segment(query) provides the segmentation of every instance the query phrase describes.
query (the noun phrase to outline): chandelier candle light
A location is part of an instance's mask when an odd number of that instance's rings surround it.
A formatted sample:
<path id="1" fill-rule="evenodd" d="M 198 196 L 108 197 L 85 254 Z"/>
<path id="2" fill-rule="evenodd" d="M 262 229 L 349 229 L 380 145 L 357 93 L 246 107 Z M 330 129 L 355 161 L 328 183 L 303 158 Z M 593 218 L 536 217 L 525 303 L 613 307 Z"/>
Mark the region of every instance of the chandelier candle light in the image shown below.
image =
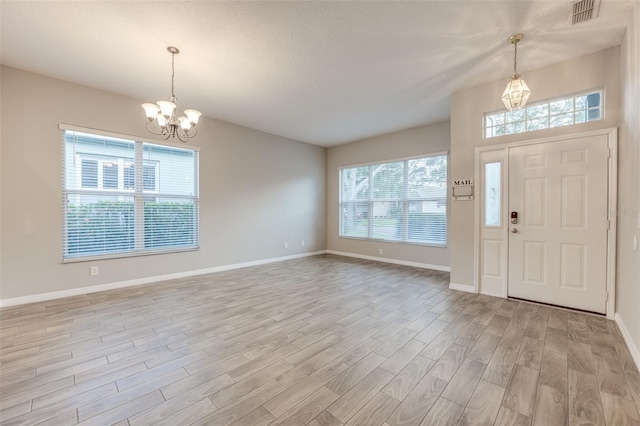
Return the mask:
<path id="1" fill-rule="evenodd" d="M 509 37 L 509 42 L 514 45 L 514 73 L 511 78 L 511 80 L 507 85 L 502 95 L 502 99 L 506 107 L 509 111 L 518 110 L 524 107 L 531 93 L 526 83 L 517 72 L 517 44 L 523 39 L 523 34 L 516 34 Z"/>
<path id="2" fill-rule="evenodd" d="M 197 125 L 201 112 L 193 109 L 188 109 L 183 112 L 186 116 L 176 116 L 176 97 L 174 93 L 174 82 L 175 72 L 174 67 L 175 55 L 179 53 L 179 49 L 170 45 L 167 49 L 172 55 L 171 97 L 169 101 L 158 101 L 157 104 L 149 103 L 142 104 L 148 119 L 146 126 L 147 130 L 153 134 L 162 136 L 165 139 L 173 138 L 177 137 L 181 142 L 186 142 L 197 134 Z"/>

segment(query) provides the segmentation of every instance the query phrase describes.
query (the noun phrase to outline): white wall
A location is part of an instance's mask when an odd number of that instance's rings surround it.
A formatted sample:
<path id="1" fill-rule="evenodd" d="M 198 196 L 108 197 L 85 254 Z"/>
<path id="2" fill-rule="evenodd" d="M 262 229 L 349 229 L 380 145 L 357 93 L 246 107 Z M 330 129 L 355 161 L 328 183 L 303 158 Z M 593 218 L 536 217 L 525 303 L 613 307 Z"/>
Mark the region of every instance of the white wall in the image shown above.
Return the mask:
<path id="1" fill-rule="evenodd" d="M 458 92 L 453 94 L 451 104 L 451 157 L 450 180 L 474 178 L 474 169 L 475 147 L 531 139 L 541 138 L 606 128 L 618 127 L 620 120 L 620 47 L 613 47 L 589 55 L 538 69 L 522 72 L 523 78 L 529 86 L 532 92 L 530 103 L 594 88 L 605 87 L 605 112 L 602 120 L 572 126 L 504 136 L 483 140 L 483 113 L 505 109 L 500 97 L 510 77 L 508 75 L 493 82 Z M 474 239 L 474 209 L 471 201 L 453 201 L 451 205 L 450 216 L 449 237 L 451 253 L 451 282 L 463 286 L 473 286 Z"/>
<path id="2" fill-rule="evenodd" d="M 338 237 L 339 225 L 339 167 L 404 158 L 408 157 L 448 151 L 450 146 L 450 123 L 448 121 L 370 138 L 329 148 L 327 158 L 327 248 L 331 250 L 366 256 L 383 257 L 388 259 L 420 263 L 444 267 L 449 267 L 449 249 L 399 243 L 358 240 Z M 378 251 L 382 247 L 384 255 L 380 256 Z"/>
<path id="3" fill-rule="evenodd" d="M 623 112 L 620 125 L 619 154 L 618 227 L 616 310 L 636 348 L 635 355 L 640 355 L 640 249 L 633 250 L 633 237 L 640 239 L 640 170 L 640 4 L 636 4 L 631 16 L 621 47 L 621 88 Z M 640 365 L 640 357 L 635 360 Z"/>
<path id="4" fill-rule="evenodd" d="M 154 137 L 146 132 L 144 113 L 138 100 L 2 66 L 1 73 L 1 101 L 3 105 L 1 125 L 1 218 L 0 300 L 95 285 L 152 277 L 326 249 L 326 149 L 204 117 L 199 126 L 199 135 L 188 143 L 201 147 L 200 162 L 200 236 L 201 246 L 199 251 L 66 264 L 62 264 L 62 218 L 61 173 L 62 143 L 58 123 L 65 123 L 147 138 Z M 99 265 L 100 275 L 89 277 L 89 265 Z M 284 250 L 284 242 L 289 242 L 289 248 Z"/>

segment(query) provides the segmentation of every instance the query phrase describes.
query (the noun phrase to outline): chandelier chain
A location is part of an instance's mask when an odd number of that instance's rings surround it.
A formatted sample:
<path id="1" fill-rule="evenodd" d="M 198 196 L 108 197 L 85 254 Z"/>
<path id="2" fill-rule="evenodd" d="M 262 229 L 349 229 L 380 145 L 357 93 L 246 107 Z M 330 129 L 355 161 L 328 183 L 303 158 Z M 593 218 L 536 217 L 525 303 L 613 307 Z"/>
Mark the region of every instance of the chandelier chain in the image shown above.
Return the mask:
<path id="1" fill-rule="evenodd" d="M 515 42 L 514 45 L 514 74 L 517 74 L 517 42 Z"/>
<path id="2" fill-rule="evenodd" d="M 174 89 L 175 68 L 175 53 L 172 53 L 172 68 L 171 87 L 171 94 L 172 98 L 175 98 Z"/>

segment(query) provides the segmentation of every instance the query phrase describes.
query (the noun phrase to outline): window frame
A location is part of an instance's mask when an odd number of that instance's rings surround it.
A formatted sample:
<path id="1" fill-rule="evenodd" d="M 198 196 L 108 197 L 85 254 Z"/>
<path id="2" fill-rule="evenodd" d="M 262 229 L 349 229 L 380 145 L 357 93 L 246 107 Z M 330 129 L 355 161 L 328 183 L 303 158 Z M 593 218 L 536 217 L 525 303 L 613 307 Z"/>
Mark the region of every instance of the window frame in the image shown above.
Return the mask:
<path id="1" fill-rule="evenodd" d="M 200 147 L 150 139 L 61 123 L 59 127 L 62 143 L 62 231 L 62 263 L 73 263 L 108 259 L 123 258 L 194 251 L 198 251 L 200 247 L 200 224 L 199 165 Z M 120 199 L 129 198 L 133 199 L 135 211 L 135 222 L 133 232 L 137 235 L 134 249 L 110 253 L 68 256 L 67 223 L 67 198 L 71 195 L 90 195 L 116 197 Z M 66 164 L 67 160 L 66 132 L 77 132 L 93 136 L 119 139 L 134 144 L 134 157 L 129 164 L 134 165 L 139 164 L 146 166 L 149 161 L 154 162 L 155 176 L 155 190 L 143 189 L 143 181 L 141 180 L 138 189 L 125 189 L 124 165 L 128 159 L 116 156 L 89 154 L 84 157 L 82 152 L 76 152 L 74 146 L 73 158 L 80 161 L 84 159 L 97 162 L 98 173 L 97 178 L 99 187 L 83 188 L 82 183 L 82 171 L 75 176 L 77 188 L 67 188 Z M 156 200 L 160 198 L 191 199 L 193 203 L 194 215 L 193 231 L 194 235 L 194 244 L 186 246 L 173 246 L 157 248 L 145 248 L 144 228 L 144 204 L 152 198 Z M 160 189 L 160 169 L 158 160 L 149 160 L 144 157 L 144 144 L 193 151 L 193 195 L 171 194 L 161 194 Z M 103 188 L 103 174 L 101 170 L 103 163 L 107 157 L 119 158 L 118 189 Z M 140 173 L 134 172 L 134 187 L 136 176 Z M 139 179 L 143 179 L 141 173 Z"/>
<path id="2" fill-rule="evenodd" d="M 449 205 L 448 190 L 450 160 L 449 151 L 439 152 L 382 161 L 356 164 L 338 167 L 338 238 L 378 242 L 421 246 L 425 247 L 448 248 Z M 342 193 L 343 183 L 342 170 L 363 167 L 369 167 L 369 182 L 372 182 L 372 166 L 387 164 L 404 162 L 403 171 L 403 189 L 401 198 L 375 198 L 370 186 L 367 198 L 353 201 L 342 201 Z M 403 227 L 401 239 L 384 239 L 372 237 L 373 233 L 373 220 L 368 220 L 366 237 L 342 235 L 344 204 L 368 204 L 369 219 L 373 219 L 372 213 L 374 204 L 382 202 L 397 202 L 402 203 L 402 219 Z M 411 198 L 407 196 L 408 170 L 407 165 L 409 161 L 444 156 L 446 160 L 446 174 L 445 195 L 441 197 L 431 197 Z M 444 202 L 445 214 L 444 243 L 428 242 L 423 242 L 413 239 L 409 239 L 408 226 L 409 205 L 413 202 Z"/>
<path id="3" fill-rule="evenodd" d="M 567 127 L 603 120 L 605 117 L 605 91 L 603 87 L 599 87 L 583 91 L 563 95 L 533 103 L 527 105 L 519 111 L 522 111 L 524 116 L 522 120 L 508 121 L 507 115 L 509 111 L 504 109 L 483 113 L 482 138 L 487 140 L 501 137 L 552 129 Z M 576 98 L 595 94 L 600 94 L 600 102 L 598 107 L 590 107 L 576 109 Z M 550 108 L 550 104 L 561 101 L 570 101 L 574 104 L 571 110 L 556 114 L 551 114 Z M 551 126 L 552 119 L 565 114 L 573 114 L 573 123 L 557 126 Z M 599 110 L 599 118 L 591 120 L 585 119 L 585 122 L 576 122 L 575 115 L 580 112 L 585 112 L 588 118 L 589 111 Z M 529 118 L 527 112 L 528 109 L 547 105 L 547 114 L 539 117 Z M 533 120 L 538 120 L 547 118 L 547 127 L 536 129 L 529 129 L 529 122 Z M 493 115 L 503 114 L 503 122 L 489 125 L 489 121 Z M 522 125 L 524 130 L 507 133 L 506 128 L 508 124 L 513 125 Z M 501 126 L 505 128 L 504 134 L 495 134 L 496 129 Z"/>

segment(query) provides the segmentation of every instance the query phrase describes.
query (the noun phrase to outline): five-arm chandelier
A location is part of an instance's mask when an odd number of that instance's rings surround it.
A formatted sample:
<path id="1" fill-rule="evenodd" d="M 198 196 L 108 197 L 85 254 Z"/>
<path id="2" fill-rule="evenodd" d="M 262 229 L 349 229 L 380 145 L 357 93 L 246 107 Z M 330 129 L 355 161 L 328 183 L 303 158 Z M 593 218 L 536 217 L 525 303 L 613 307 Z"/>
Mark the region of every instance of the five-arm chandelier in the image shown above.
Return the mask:
<path id="1" fill-rule="evenodd" d="M 173 138 L 177 137 L 181 142 L 186 142 L 197 134 L 197 125 L 201 112 L 193 109 L 188 109 L 184 111 L 185 116 L 177 116 L 176 111 L 177 107 L 176 102 L 177 99 L 174 93 L 174 83 L 175 71 L 174 67 L 175 55 L 179 53 L 179 49 L 168 45 L 167 50 L 171 53 L 172 57 L 171 96 L 169 101 L 159 101 L 155 104 L 151 103 L 146 103 L 142 104 L 148 119 L 146 126 L 147 130 L 153 134 L 162 136 L 165 139 Z"/>
<path id="2" fill-rule="evenodd" d="M 504 92 L 503 91 L 502 99 L 506 107 L 509 111 L 518 110 L 524 107 L 531 93 L 528 86 L 517 71 L 517 43 L 521 41 L 523 37 L 523 34 L 516 34 L 509 37 L 509 42 L 514 45 L 514 73 L 511 78 L 511 80 L 507 85 Z"/>

